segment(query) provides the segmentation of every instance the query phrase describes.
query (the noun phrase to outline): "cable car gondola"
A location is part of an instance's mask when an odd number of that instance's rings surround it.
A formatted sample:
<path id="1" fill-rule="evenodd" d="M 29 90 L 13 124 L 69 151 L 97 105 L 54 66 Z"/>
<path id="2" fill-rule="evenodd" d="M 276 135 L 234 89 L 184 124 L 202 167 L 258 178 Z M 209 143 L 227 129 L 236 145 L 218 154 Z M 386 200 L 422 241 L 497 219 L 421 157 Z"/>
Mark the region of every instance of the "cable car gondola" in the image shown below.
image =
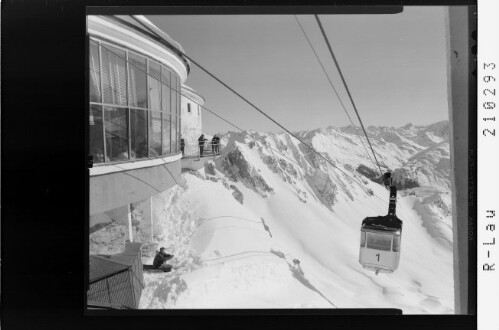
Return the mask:
<path id="1" fill-rule="evenodd" d="M 402 229 L 402 221 L 395 215 L 396 203 L 396 187 L 391 184 L 391 174 L 386 172 L 383 178 L 385 185 L 390 184 L 390 198 L 388 214 L 384 216 L 370 217 L 365 218 L 362 222 L 361 231 L 361 237 L 359 259 L 360 264 L 365 268 L 375 271 L 377 276 L 379 271 L 389 273 L 393 272 L 398 268 L 400 256 L 401 239 Z"/>

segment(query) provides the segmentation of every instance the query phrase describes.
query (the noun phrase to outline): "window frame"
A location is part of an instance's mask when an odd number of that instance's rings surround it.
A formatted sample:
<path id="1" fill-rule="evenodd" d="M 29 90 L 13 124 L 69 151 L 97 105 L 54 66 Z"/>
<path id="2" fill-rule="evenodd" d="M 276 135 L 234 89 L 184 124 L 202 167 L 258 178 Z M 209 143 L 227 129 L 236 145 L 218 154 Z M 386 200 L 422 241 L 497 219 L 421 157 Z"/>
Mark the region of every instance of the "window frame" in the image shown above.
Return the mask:
<path id="1" fill-rule="evenodd" d="M 98 74 L 99 82 L 98 80 L 99 95 L 99 99 L 98 103 L 102 103 L 103 99 L 102 86 L 102 79 L 101 74 L 102 70 L 101 65 L 102 60 L 101 59 L 101 53 L 100 55 L 101 49 L 100 44 L 97 40 L 89 39 L 89 55 L 88 57 L 90 61 L 92 57 L 91 51 L 92 43 L 95 43 L 97 47 L 97 58 L 98 64 L 96 68 L 94 65 L 94 70 L 98 68 L 98 72 L 95 72 Z M 92 102 L 96 102 L 94 101 L 90 101 L 91 97 L 90 96 L 91 92 L 90 91 L 91 79 L 93 78 L 89 77 L 89 101 Z M 89 64 L 89 75 L 91 75 L 90 70 L 92 70 L 90 63 Z"/>
<path id="2" fill-rule="evenodd" d="M 92 108 L 97 108 L 96 113 L 100 113 L 101 121 L 101 126 L 102 126 L 100 134 L 100 143 L 99 143 L 102 150 L 102 161 L 95 161 L 95 157 L 94 159 L 94 163 L 97 164 L 103 164 L 105 163 L 106 155 L 106 149 L 105 151 L 106 146 L 105 139 L 102 134 L 105 134 L 105 131 L 103 113 L 103 106 L 100 104 L 89 104 L 89 118 L 93 111 Z M 89 154 L 93 156 L 93 152 L 92 147 L 94 146 L 91 142 L 93 141 L 89 140 Z M 90 139 L 93 136 L 91 136 L 92 131 L 91 127 L 89 127 L 88 134 Z M 95 116 L 94 118 L 94 126 L 95 124 Z M 89 123 L 90 125 L 90 121 L 89 119 Z"/>
<path id="3" fill-rule="evenodd" d="M 130 61 L 129 56 L 131 52 L 134 56 L 141 57 L 145 58 L 145 63 L 146 71 L 145 69 L 146 81 L 146 107 L 142 107 L 134 106 L 136 108 L 148 110 L 149 108 L 149 99 L 148 82 L 149 78 L 148 77 L 149 74 L 148 69 L 148 59 L 149 58 L 144 55 L 137 52 L 125 49 L 127 61 L 128 66 Z M 127 80 L 128 82 L 130 72 L 128 69 L 127 74 Z M 142 71 L 142 69 L 138 68 L 137 69 L 137 70 Z M 131 103 L 129 100 L 129 105 L 130 107 Z"/>
<path id="4" fill-rule="evenodd" d="M 128 76 L 128 55 L 127 50 L 123 48 L 107 42 L 100 42 L 99 44 L 98 42 L 100 57 L 100 77 L 101 85 L 103 88 L 103 72 L 104 74 L 102 63 L 103 65 L 102 56 L 102 45 L 103 43 L 107 45 L 111 48 L 115 48 L 124 52 L 125 54 L 125 75 L 126 73 L 125 82 L 126 91 L 125 89 L 126 97 L 126 105 L 120 104 L 113 104 L 113 106 L 115 105 L 124 106 L 128 106 L 130 103 L 129 104 Z M 105 101 L 104 91 L 102 88 L 101 92 L 101 102 L 104 103 Z M 123 59 L 119 56 L 113 55 L 110 56 L 115 56 L 119 59 L 121 60 Z M 111 52 L 106 50 L 106 51 L 110 53 Z M 112 79 L 111 77 L 110 82 Z"/>
<path id="5" fill-rule="evenodd" d="M 88 100 L 90 106 L 100 106 L 103 121 L 102 126 L 102 141 L 104 157 L 104 161 L 94 165 L 99 166 L 167 157 L 177 155 L 180 151 L 180 129 L 181 99 L 179 86 L 181 86 L 180 76 L 176 73 L 174 69 L 149 56 L 127 48 L 117 44 L 105 38 L 91 36 L 88 40 L 96 44 L 98 53 L 99 66 L 99 72 L 100 102 L 90 101 L 90 94 Z M 126 77 L 125 81 L 126 93 L 126 105 L 105 103 L 103 88 L 103 64 L 102 57 L 103 47 L 115 48 L 124 52 L 125 70 Z M 128 156 L 128 160 L 107 160 L 106 126 L 105 113 L 106 107 L 126 109 L 127 122 Z M 130 83 L 130 73 L 131 67 L 129 54 L 145 58 L 146 73 L 146 108 L 139 106 L 132 106 L 131 100 Z M 147 111 L 146 122 L 147 146 L 147 157 L 136 159 L 132 159 L 131 155 L 132 151 L 131 112 L 132 109 Z M 150 151 L 152 136 L 152 129 L 150 129 L 152 122 L 152 112 L 156 112 L 160 113 L 161 146 L 161 154 L 158 156 L 152 156 Z M 149 92 L 150 79 L 156 79 L 159 83 L 159 95 L 160 107 L 159 111 L 151 110 L 151 99 Z M 149 63 L 153 62 L 160 67 L 159 79 L 150 73 Z M 163 90 L 164 85 L 169 95 L 169 108 L 164 109 Z M 166 132 L 169 137 L 169 147 L 163 154 L 163 136 Z M 163 70 L 168 75 L 169 83 L 163 80 Z M 169 131 L 166 131 L 165 122 L 170 125 Z M 175 86 L 172 86 L 172 78 L 175 78 Z M 175 136 L 173 136 L 173 124 L 175 124 Z M 173 102 L 175 102 L 175 109 L 172 109 Z M 122 56 L 114 55 L 120 60 Z M 143 71 L 140 67 L 135 69 Z M 175 92 L 175 101 L 173 96 Z"/>
<path id="6" fill-rule="evenodd" d="M 163 155 L 162 149 L 163 151 L 163 113 L 160 111 L 155 111 L 151 110 L 149 111 L 148 112 L 148 133 L 149 139 L 148 154 L 149 154 L 148 158 L 156 158 L 164 156 Z M 154 119 L 153 116 L 155 114 L 159 114 L 160 128 L 159 134 L 160 138 L 159 145 L 160 145 L 160 149 L 161 151 L 159 156 L 150 156 L 151 152 L 151 143 L 153 140 L 153 128 Z"/>
<path id="7" fill-rule="evenodd" d="M 110 161 L 106 161 L 108 158 L 107 149 L 108 137 L 107 139 L 108 133 L 107 135 L 106 129 L 108 121 L 106 119 L 106 111 L 108 107 L 114 111 L 115 110 L 125 109 L 124 113 L 127 118 L 125 120 L 127 126 L 129 121 L 128 118 L 130 114 L 130 113 L 126 107 L 103 106 L 102 105 L 103 115 L 103 119 L 104 141 L 104 146 L 106 146 L 106 153 L 104 156 L 104 162 L 98 164 L 105 164 L 130 161 L 131 157 L 130 152 L 129 154 L 128 148 L 130 137 L 130 135 L 128 135 L 128 127 L 127 130 L 126 136 L 127 140 L 127 149 L 126 147 L 127 155 L 126 160 L 113 160 L 109 157 Z M 113 152 L 113 150 L 110 151 Z"/>
<path id="8" fill-rule="evenodd" d="M 103 92 L 102 71 L 102 50 L 101 43 L 97 42 L 98 46 L 99 60 L 99 77 L 101 93 L 101 99 L 100 97 L 101 105 L 104 101 Z M 104 154 L 104 162 L 102 163 L 108 163 L 106 162 L 107 158 L 107 150 L 105 132 L 105 116 L 104 107 L 102 104 L 101 107 L 103 124 L 102 126 L 103 134 Z"/>

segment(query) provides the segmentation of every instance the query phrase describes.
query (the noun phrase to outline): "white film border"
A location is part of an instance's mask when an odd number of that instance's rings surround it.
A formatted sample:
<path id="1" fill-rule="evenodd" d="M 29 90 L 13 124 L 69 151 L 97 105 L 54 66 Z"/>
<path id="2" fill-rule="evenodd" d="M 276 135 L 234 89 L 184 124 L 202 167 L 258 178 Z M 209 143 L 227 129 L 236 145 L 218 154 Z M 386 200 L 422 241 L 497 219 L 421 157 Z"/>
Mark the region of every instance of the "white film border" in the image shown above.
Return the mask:
<path id="1" fill-rule="evenodd" d="M 498 116 L 499 108 L 499 21 L 497 16 L 499 12 L 499 0 L 478 0 L 478 36 L 477 45 L 478 49 L 477 76 L 478 83 L 477 100 L 477 136 L 477 228 L 477 321 L 478 330 L 499 330 L 499 201 L 497 189 L 499 183 L 499 120 Z"/>

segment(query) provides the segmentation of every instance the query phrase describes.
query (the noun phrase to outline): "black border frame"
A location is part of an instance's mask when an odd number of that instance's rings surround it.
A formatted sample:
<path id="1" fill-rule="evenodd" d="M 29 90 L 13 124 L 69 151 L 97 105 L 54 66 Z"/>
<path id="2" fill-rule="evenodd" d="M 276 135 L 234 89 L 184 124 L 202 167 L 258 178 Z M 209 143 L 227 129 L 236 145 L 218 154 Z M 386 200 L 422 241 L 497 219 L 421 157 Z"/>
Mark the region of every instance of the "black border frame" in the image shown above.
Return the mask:
<path id="1" fill-rule="evenodd" d="M 477 105 L 477 91 L 478 89 L 476 76 L 477 64 L 477 56 L 473 53 L 472 47 L 478 43 L 472 39 L 472 35 L 473 31 L 477 32 L 477 6 L 470 6 L 468 17 L 468 38 L 470 54 L 468 65 L 468 91 L 469 95 L 468 102 L 468 167 L 468 230 L 473 232 L 471 234 L 468 232 L 468 314 L 476 314 L 478 309 L 477 300 L 477 233 L 478 229 L 477 208 L 477 153 L 478 149 L 477 140 L 477 116 L 478 112 Z"/>
<path id="2" fill-rule="evenodd" d="M 48 0 L 16 2 L 9 0 L 2 3 L 2 131 L 2 190 L 3 204 L 2 243 L 10 247 L 2 250 L 3 264 L 1 313 L 4 327 L 20 329 L 39 328 L 107 328 L 111 326 L 126 328 L 144 327 L 144 320 L 134 313 L 117 317 L 113 313 L 106 317 L 84 317 L 85 296 L 81 285 L 85 286 L 83 263 L 88 262 L 88 230 L 88 193 L 88 176 L 86 150 L 80 139 L 87 136 L 88 104 L 88 51 L 86 44 L 86 6 L 110 6 L 114 11 L 119 5 L 148 7 L 155 12 L 163 1 L 82 1 L 69 2 Z M 287 324 L 309 328 L 318 328 L 342 325 L 355 328 L 378 323 L 382 326 L 398 325 L 408 329 L 430 328 L 469 329 L 476 328 L 476 315 L 435 316 L 415 315 L 394 316 L 366 315 L 366 310 L 351 310 L 352 314 L 328 316 L 323 311 L 284 310 L 256 313 L 236 309 L 237 317 L 228 310 L 209 310 L 205 313 L 193 309 L 164 318 L 165 314 L 142 313 L 149 325 L 161 325 L 179 322 L 188 328 L 213 326 L 234 328 L 238 325 L 265 327 Z M 220 14 L 215 8 L 228 14 L 232 10 L 248 11 L 255 14 L 276 10 L 271 14 L 308 13 L 312 1 L 289 1 L 282 7 L 254 1 L 216 1 L 217 8 L 209 7 L 209 11 Z M 470 168 L 469 221 L 476 229 L 476 111 L 476 87 L 474 104 L 470 93 L 469 124 L 469 158 Z M 400 6 L 400 1 L 315 1 L 320 6 L 339 6 L 347 4 L 354 6 L 376 5 Z M 409 0 L 402 2 L 404 6 L 476 5 L 476 1 Z M 476 280 L 471 282 L 476 270 L 476 231 L 474 231 L 469 250 L 470 288 L 476 288 Z M 192 12 L 196 6 L 208 5 L 201 1 L 170 1 L 171 7 Z M 85 245 L 82 258 L 79 249 Z M 23 130 L 19 134 L 20 122 Z"/>

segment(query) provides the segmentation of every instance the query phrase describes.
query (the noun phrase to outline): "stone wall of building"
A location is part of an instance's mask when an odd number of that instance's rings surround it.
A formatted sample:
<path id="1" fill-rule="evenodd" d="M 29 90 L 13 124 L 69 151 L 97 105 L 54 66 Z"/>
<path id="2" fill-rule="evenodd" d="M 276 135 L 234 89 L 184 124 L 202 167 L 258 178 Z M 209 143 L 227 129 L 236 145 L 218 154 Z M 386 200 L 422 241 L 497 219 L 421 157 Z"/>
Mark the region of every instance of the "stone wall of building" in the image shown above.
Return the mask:
<path id="1" fill-rule="evenodd" d="M 199 137 L 202 133 L 202 108 L 199 104 L 203 105 L 204 101 L 203 98 L 198 95 L 195 91 L 190 88 L 186 86 L 182 86 L 181 111 L 181 135 L 184 139 L 186 145 L 196 145 Z"/>

